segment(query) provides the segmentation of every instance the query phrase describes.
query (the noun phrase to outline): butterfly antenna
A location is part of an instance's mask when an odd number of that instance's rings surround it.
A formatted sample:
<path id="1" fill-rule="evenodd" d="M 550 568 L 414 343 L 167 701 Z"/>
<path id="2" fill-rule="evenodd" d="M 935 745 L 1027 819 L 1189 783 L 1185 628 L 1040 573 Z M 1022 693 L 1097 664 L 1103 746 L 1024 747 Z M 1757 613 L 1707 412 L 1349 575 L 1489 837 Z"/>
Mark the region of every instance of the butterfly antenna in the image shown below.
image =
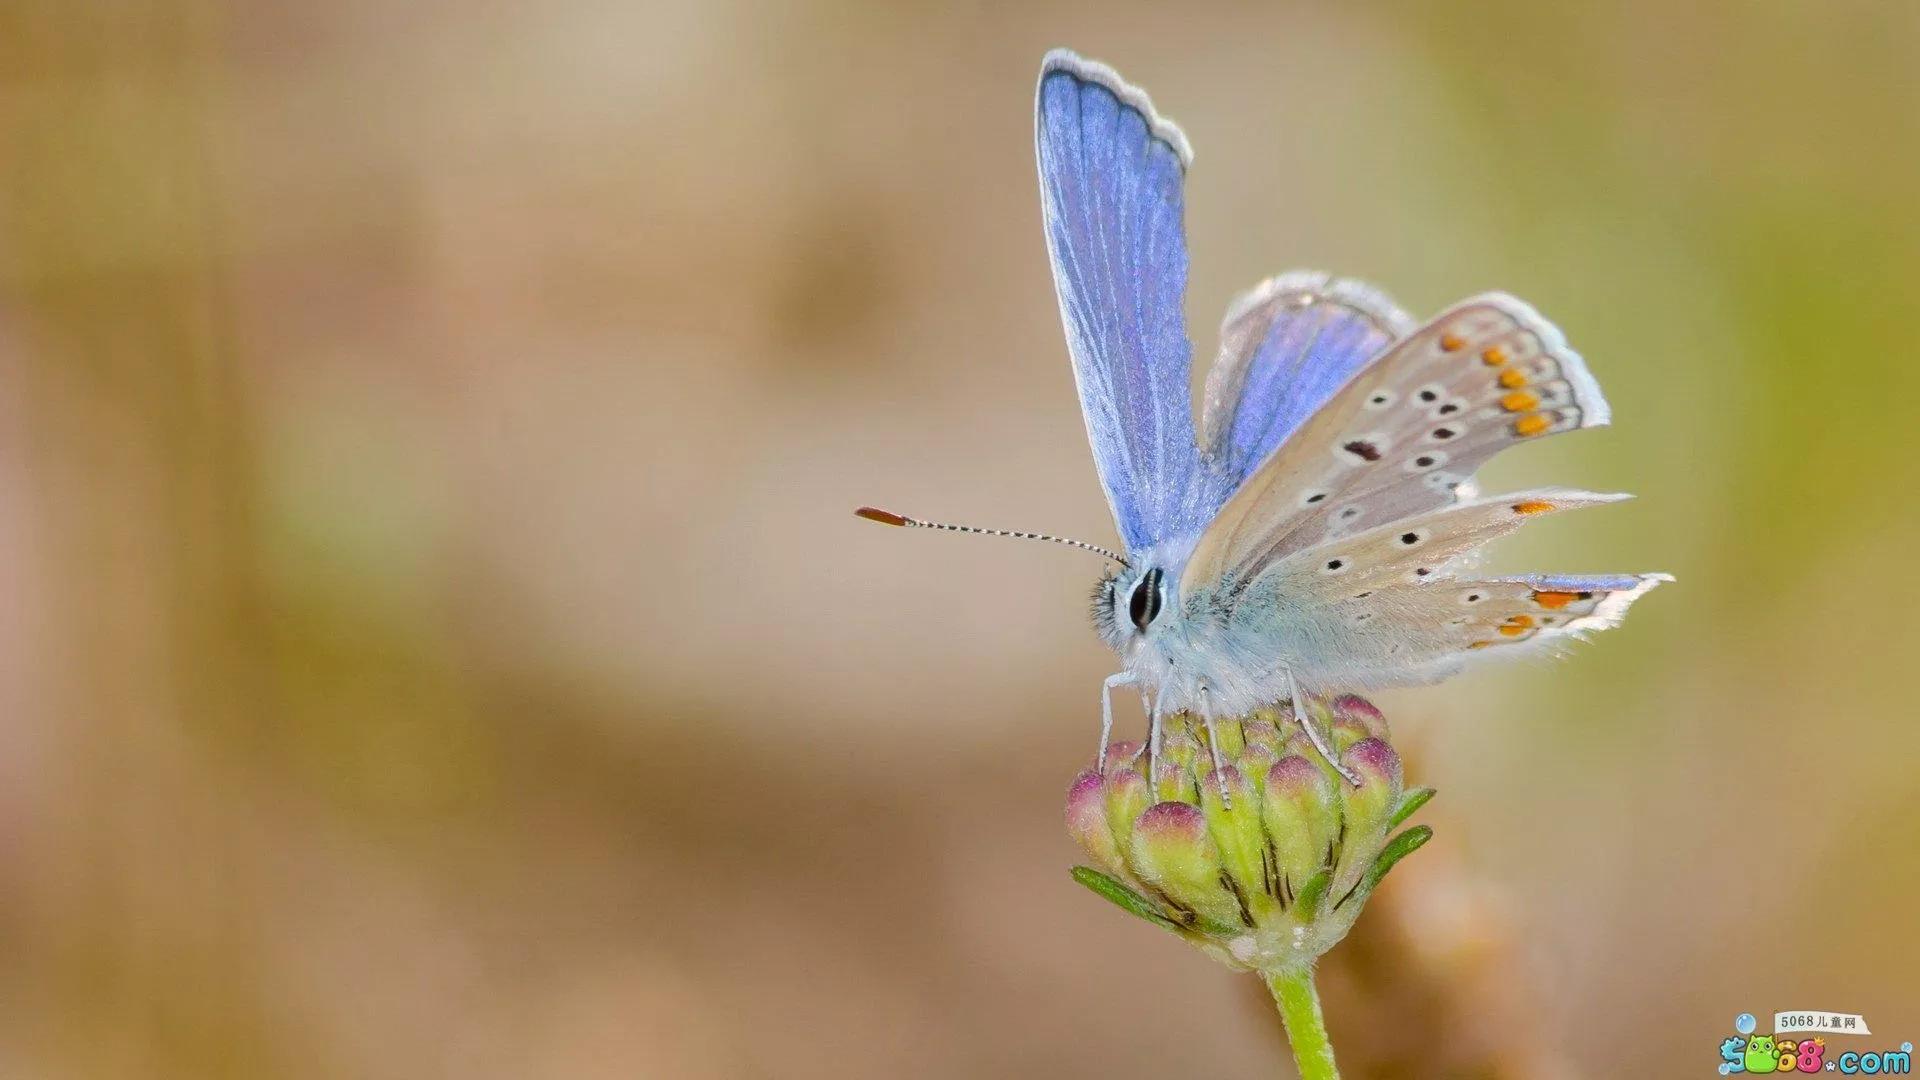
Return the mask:
<path id="1" fill-rule="evenodd" d="M 890 526 L 930 529 L 1042 541 L 1066 545 L 1099 554 L 1124 566 L 1130 565 L 1121 555 L 1109 549 L 1083 541 L 1030 532 L 987 528 L 930 521 L 909 517 L 873 507 L 862 506 L 855 510 L 856 516 Z"/>

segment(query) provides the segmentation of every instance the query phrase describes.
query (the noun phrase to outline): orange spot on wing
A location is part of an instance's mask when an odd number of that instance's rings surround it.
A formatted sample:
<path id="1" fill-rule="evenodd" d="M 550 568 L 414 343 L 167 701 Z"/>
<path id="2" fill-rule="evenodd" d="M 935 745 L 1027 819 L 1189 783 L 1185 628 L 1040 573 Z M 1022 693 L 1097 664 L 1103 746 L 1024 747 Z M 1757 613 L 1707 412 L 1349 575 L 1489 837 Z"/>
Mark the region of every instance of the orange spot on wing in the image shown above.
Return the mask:
<path id="1" fill-rule="evenodd" d="M 1539 397 L 1527 391 L 1515 391 L 1504 396 L 1499 400 L 1502 408 L 1510 412 L 1521 412 L 1531 410 L 1539 404 Z"/>
<path id="2" fill-rule="evenodd" d="M 1466 341 L 1458 335 L 1449 333 L 1443 334 L 1440 340 L 1440 347 L 1446 352 L 1455 352 L 1465 347 Z"/>
<path id="3" fill-rule="evenodd" d="M 1511 626 L 1521 628 L 1527 628 L 1534 625 L 1534 621 L 1531 616 L 1524 614 L 1517 614 L 1507 618 L 1506 623 Z"/>
<path id="4" fill-rule="evenodd" d="M 1531 598 L 1542 607 L 1551 610 L 1558 610 L 1565 607 L 1577 598 L 1574 593 L 1558 591 L 1534 591 Z"/>
<path id="5" fill-rule="evenodd" d="M 1501 372 L 1497 380 L 1500 386 L 1507 389 L 1517 389 L 1526 385 L 1528 381 L 1526 374 L 1518 368 L 1510 368 Z"/>
<path id="6" fill-rule="evenodd" d="M 1516 625 L 1503 625 L 1498 628 L 1498 632 L 1503 635 L 1509 637 L 1517 637 L 1527 633 L 1529 628 Z"/>
<path id="7" fill-rule="evenodd" d="M 1513 504 L 1512 509 L 1515 513 L 1526 515 L 1536 514 L 1555 510 L 1554 504 L 1544 501 L 1532 500 Z"/>
<path id="8" fill-rule="evenodd" d="M 1471 642 L 1468 647 L 1470 649 L 1482 649 L 1497 644 L 1496 642 L 1489 640 Z"/>
<path id="9" fill-rule="evenodd" d="M 1482 362 L 1489 366 L 1498 366 L 1505 363 L 1508 358 L 1507 353 L 1497 345 L 1483 350 L 1481 354 Z"/>
<path id="10" fill-rule="evenodd" d="M 1540 434 L 1552 426 L 1552 421 L 1547 417 L 1537 412 L 1517 420 L 1513 427 L 1514 432 L 1523 437 L 1528 437 Z"/>

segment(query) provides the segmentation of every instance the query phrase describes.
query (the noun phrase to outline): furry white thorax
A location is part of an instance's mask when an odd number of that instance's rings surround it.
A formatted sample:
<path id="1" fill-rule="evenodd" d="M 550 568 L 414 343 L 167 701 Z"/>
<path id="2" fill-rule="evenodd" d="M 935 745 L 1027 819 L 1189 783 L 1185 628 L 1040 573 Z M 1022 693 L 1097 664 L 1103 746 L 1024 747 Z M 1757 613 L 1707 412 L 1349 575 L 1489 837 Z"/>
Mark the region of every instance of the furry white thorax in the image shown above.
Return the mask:
<path id="1" fill-rule="evenodd" d="M 1161 715 L 1206 709 L 1215 717 L 1238 716 L 1287 696 L 1285 657 L 1236 657 L 1223 616 L 1216 608 L 1182 595 L 1180 578 L 1199 538 L 1195 535 L 1172 540 L 1131 555 L 1129 566 L 1101 582 L 1094 600 L 1096 626 L 1141 691 L 1153 699 Z M 1128 611 L 1135 587 L 1153 569 L 1162 570 L 1160 611 L 1143 632 L 1136 627 Z"/>
<path id="2" fill-rule="evenodd" d="M 1097 631 L 1121 659 L 1121 667 L 1162 716 L 1184 711 L 1221 718 L 1238 716 L 1288 699 L 1297 691 L 1306 695 L 1437 682 L 1456 673 L 1465 662 L 1459 657 L 1393 671 L 1348 664 L 1307 638 L 1236 634 L 1219 599 L 1203 588 L 1200 594 L 1183 593 L 1181 578 L 1199 537 L 1184 537 L 1131 555 L 1129 565 L 1097 584 L 1093 613 Z M 1129 608 L 1135 588 L 1154 569 L 1162 571 L 1160 611 L 1143 632 L 1132 621 Z M 1598 618 L 1574 624 L 1581 631 L 1613 624 L 1631 597 Z M 1523 647 L 1509 650 L 1515 654 L 1532 651 Z"/>

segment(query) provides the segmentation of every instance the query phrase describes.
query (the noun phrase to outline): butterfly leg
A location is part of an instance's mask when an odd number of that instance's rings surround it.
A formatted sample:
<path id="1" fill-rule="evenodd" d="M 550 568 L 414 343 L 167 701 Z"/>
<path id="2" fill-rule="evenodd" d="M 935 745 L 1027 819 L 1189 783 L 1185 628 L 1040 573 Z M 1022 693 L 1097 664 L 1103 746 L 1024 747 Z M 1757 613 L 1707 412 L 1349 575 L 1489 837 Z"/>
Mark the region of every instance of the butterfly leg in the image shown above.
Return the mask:
<path id="1" fill-rule="evenodd" d="M 1104 776 L 1107 752 L 1113 725 L 1111 694 L 1114 687 L 1134 684 L 1135 676 L 1130 672 L 1119 672 L 1110 676 L 1104 681 L 1102 691 L 1102 724 L 1098 752 L 1096 759 L 1096 771 Z"/>
<path id="2" fill-rule="evenodd" d="M 1231 809 L 1231 798 L 1224 775 L 1219 748 L 1219 742 L 1210 701 L 1210 691 L 1208 685 L 1203 681 L 1198 684 L 1197 693 L 1204 726 L 1207 734 L 1214 772 L 1220 791 L 1223 807 Z"/>
<path id="3" fill-rule="evenodd" d="M 1354 787 L 1360 786 L 1361 779 L 1341 763 L 1313 722 L 1303 697 L 1299 690 L 1290 668 L 1282 668 L 1285 674 L 1295 720 L 1301 727 L 1315 749 L 1334 770 Z"/>
<path id="4" fill-rule="evenodd" d="M 1142 701 L 1149 719 L 1148 749 L 1148 773 L 1149 791 L 1155 790 L 1158 782 L 1157 766 L 1160 758 L 1161 744 L 1161 727 L 1157 696 L 1150 701 L 1143 690 Z"/>

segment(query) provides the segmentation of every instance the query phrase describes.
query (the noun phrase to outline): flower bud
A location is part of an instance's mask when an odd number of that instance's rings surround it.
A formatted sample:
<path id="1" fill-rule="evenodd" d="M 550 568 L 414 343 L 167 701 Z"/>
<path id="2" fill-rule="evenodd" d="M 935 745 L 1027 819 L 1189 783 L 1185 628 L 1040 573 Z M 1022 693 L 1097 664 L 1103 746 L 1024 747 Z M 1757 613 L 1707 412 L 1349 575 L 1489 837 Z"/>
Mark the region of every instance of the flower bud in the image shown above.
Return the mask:
<path id="1" fill-rule="evenodd" d="M 1256 710 L 1241 722 L 1242 739 L 1249 746 L 1262 746 L 1273 751 L 1277 757 L 1284 742 L 1285 719 L 1277 707 L 1267 706 Z"/>
<path id="2" fill-rule="evenodd" d="M 1268 773 L 1263 810 L 1264 823 L 1271 840 L 1286 897 L 1291 898 L 1315 872 L 1327 865 L 1341 824 L 1332 774 L 1301 755 L 1293 754 L 1281 759 Z"/>
<path id="3" fill-rule="evenodd" d="M 1370 736 L 1390 742 L 1390 734 L 1385 715 L 1368 700 L 1357 695 L 1348 694 L 1336 698 L 1331 704 L 1333 714 L 1338 718 L 1357 720 L 1364 726 Z"/>
<path id="4" fill-rule="evenodd" d="M 1375 737 L 1373 733 L 1363 721 L 1355 717 L 1335 715 L 1331 717 L 1329 727 L 1329 741 L 1336 754 L 1342 754 L 1349 748 L 1363 740 Z"/>
<path id="5" fill-rule="evenodd" d="M 1132 769 L 1124 769 L 1109 775 L 1104 786 L 1107 820 L 1118 850 L 1123 853 L 1129 850 L 1134 824 L 1154 800 L 1148 783 L 1141 773 Z"/>
<path id="6" fill-rule="evenodd" d="M 1254 787 L 1257 796 L 1264 792 L 1266 778 L 1272 767 L 1280 758 L 1279 754 L 1262 744 L 1250 743 L 1238 758 L 1237 767 Z"/>
<path id="7" fill-rule="evenodd" d="M 1346 833 L 1334 880 L 1335 893 L 1342 896 L 1356 884 L 1384 843 L 1389 821 L 1402 793 L 1402 767 L 1398 756 L 1385 741 L 1369 737 L 1356 742 L 1341 754 L 1342 764 L 1361 781 L 1358 785 L 1340 784 L 1341 811 Z"/>
<path id="8" fill-rule="evenodd" d="M 1247 745 L 1245 738 L 1245 726 L 1239 719 L 1220 720 L 1215 724 L 1214 734 L 1219 738 L 1219 751 L 1223 761 L 1239 757 Z"/>
<path id="9" fill-rule="evenodd" d="M 1131 867 L 1140 878 L 1169 901 L 1175 909 L 1169 916 L 1176 922 L 1191 925 L 1197 920 L 1223 930 L 1239 922 L 1236 901 L 1224 886 L 1220 860 L 1202 811 L 1188 802 L 1160 802 L 1148 808 L 1135 823 L 1131 846 Z"/>
<path id="10" fill-rule="evenodd" d="M 1164 738 L 1157 761 L 1152 764 L 1152 791 L 1157 800 L 1193 803 L 1197 801 L 1197 760 L 1201 751 L 1198 742 L 1181 733 L 1170 732 Z"/>
<path id="11" fill-rule="evenodd" d="M 1136 741 L 1122 740 L 1110 744 L 1106 752 L 1102 772 L 1110 773 L 1128 766 L 1145 751 L 1144 744 Z"/>
<path id="12" fill-rule="evenodd" d="M 1430 835 L 1424 826 L 1388 835 L 1432 794 L 1427 788 L 1405 794 L 1401 761 L 1388 743 L 1385 719 L 1362 698 L 1347 696 L 1314 708 L 1313 721 L 1331 735 L 1343 766 L 1361 781 L 1352 786 L 1319 757 L 1287 706 L 1260 709 L 1242 718 L 1215 721 L 1220 767 L 1215 770 L 1204 724 L 1185 714 L 1166 717 L 1160 754 L 1152 763 L 1137 743 L 1114 744 L 1102 762 L 1106 772 L 1085 771 L 1072 783 L 1066 806 L 1067 829 L 1096 865 L 1074 871 L 1076 879 L 1138 917 L 1174 931 L 1232 967 L 1272 972 L 1306 965 L 1344 937 L 1383 874 Z"/>
<path id="13" fill-rule="evenodd" d="M 1237 906 L 1250 910 L 1255 906 L 1264 907 L 1272 901 L 1265 888 L 1268 860 L 1258 790 L 1238 768 L 1228 765 L 1203 777 L 1199 785 L 1202 809 L 1228 879 L 1226 883 L 1234 894 Z"/>
<path id="14" fill-rule="evenodd" d="M 1106 782 L 1099 773 L 1090 770 L 1079 774 L 1069 792 L 1066 815 L 1069 833 L 1101 868 L 1116 873 L 1124 873 L 1124 862 L 1108 822 Z"/>

